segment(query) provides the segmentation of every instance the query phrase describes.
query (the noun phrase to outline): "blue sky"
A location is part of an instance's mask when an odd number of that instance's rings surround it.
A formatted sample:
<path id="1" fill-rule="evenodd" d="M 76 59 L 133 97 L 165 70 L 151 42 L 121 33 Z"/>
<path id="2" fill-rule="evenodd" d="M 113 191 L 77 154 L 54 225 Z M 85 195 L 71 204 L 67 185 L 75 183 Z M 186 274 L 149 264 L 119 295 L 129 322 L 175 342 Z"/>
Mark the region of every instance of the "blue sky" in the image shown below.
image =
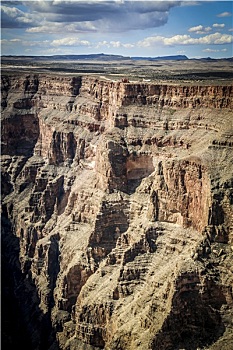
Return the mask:
<path id="1" fill-rule="evenodd" d="M 126 0 L 108 1 L 101 0 L 83 1 L 79 0 L 73 1 L 56 0 L 50 1 L 46 0 L 22 1 L 1 1 L 1 55 L 45 55 L 101 53 L 118 54 L 126 56 L 161 56 L 183 54 L 190 58 L 211 57 L 215 58 L 232 57 L 233 29 L 232 19 L 233 1 L 130 1 Z"/>

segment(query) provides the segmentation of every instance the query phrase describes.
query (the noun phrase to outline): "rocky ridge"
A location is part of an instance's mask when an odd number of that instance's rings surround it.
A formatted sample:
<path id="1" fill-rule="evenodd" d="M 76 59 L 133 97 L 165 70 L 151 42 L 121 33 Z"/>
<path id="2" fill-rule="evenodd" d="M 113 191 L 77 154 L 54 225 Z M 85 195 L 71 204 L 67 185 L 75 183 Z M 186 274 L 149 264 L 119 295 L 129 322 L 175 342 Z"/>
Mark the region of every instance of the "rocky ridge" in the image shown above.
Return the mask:
<path id="1" fill-rule="evenodd" d="M 175 84 L 171 85 L 147 83 L 113 82 L 89 76 L 23 75 L 2 75 L 2 230 L 3 268 L 10 273 L 3 276 L 5 304 L 4 340 L 6 345 L 22 344 L 27 349 L 112 349 L 132 350 L 136 349 L 229 349 L 232 345 L 232 281 L 233 212 L 232 207 L 232 157 L 233 135 L 232 120 L 233 86 L 206 86 Z M 16 312 L 16 322 L 11 320 Z"/>

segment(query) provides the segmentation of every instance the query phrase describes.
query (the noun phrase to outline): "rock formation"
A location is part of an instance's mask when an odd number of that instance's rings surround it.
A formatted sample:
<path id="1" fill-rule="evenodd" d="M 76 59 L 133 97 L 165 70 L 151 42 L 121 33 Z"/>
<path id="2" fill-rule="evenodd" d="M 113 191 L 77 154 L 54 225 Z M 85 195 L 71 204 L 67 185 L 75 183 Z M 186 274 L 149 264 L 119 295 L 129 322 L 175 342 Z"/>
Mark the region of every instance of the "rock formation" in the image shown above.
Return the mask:
<path id="1" fill-rule="evenodd" d="M 158 85 L 151 83 L 113 82 L 88 76 L 6 74 L 2 76 L 2 229 L 3 345 L 7 348 L 22 347 L 33 350 L 95 350 L 99 349 L 146 350 L 196 349 L 227 350 L 233 347 L 232 317 L 233 313 L 232 277 L 233 227 L 233 161 L 233 130 L 232 125 L 233 89 L 230 85 L 209 86 L 189 84 Z"/>

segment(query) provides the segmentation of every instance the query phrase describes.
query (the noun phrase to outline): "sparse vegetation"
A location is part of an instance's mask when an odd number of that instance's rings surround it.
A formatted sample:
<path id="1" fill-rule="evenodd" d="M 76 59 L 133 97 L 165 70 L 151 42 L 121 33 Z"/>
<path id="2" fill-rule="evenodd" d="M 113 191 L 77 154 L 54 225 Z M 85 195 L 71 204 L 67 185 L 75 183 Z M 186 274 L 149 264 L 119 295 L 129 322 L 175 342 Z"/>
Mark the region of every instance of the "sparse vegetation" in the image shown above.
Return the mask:
<path id="1" fill-rule="evenodd" d="M 160 83 L 165 83 L 167 84 L 176 82 L 180 84 L 186 84 L 194 81 L 201 85 L 206 83 L 213 85 L 220 84 L 232 84 L 233 74 L 233 61 L 229 59 L 215 60 L 208 61 L 204 60 L 158 60 L 154 61 L 144 60 L 134 60 L 129 58 L 115 59 L 112 55 L 109 60 L 93 59 L 77 60 L 68 58 L 64 60 L 46 57 L 47 58 L 39 57 L 21 57 L 7 56 L 2 58 L 2 70 L 5 74 L 15 72 L 55 73 L 78 75 L 88 74 L 100 76 L 107 79 L 116 80 L 120 81 L 127 76 L 130 81 L 143 81 L 147 80 Z"/>

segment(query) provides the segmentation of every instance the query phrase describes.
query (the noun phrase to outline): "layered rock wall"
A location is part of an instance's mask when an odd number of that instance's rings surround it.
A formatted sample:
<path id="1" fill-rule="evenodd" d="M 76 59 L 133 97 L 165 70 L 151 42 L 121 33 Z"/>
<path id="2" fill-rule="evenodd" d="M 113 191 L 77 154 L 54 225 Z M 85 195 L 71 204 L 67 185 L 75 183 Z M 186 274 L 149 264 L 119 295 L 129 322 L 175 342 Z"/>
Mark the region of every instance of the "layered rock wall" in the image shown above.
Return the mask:
<path id="1" fill-rule="evenodd" d="M 4 268 L 10 271 L 11 279 L 4 278 L 6 289 L 13 297 L 22 326 L 19 330 L 12 321 L 14 312 L 5 310 L 4 336 L 6 346 L 20 344 L 31 349 L 126 349 L 166 349 L 207 347 L 211 350 L 228 349 L 232 343 L 232 231 L 233 225 L 232 202 L 232 122 L 233 92 L 232 86 L 171 85 L 146 83 L 113 82 L 87 76 L 40 75 L 2 75 L 2 211 Z M 11 337 L 12 328 L 16 338 Z"/>

